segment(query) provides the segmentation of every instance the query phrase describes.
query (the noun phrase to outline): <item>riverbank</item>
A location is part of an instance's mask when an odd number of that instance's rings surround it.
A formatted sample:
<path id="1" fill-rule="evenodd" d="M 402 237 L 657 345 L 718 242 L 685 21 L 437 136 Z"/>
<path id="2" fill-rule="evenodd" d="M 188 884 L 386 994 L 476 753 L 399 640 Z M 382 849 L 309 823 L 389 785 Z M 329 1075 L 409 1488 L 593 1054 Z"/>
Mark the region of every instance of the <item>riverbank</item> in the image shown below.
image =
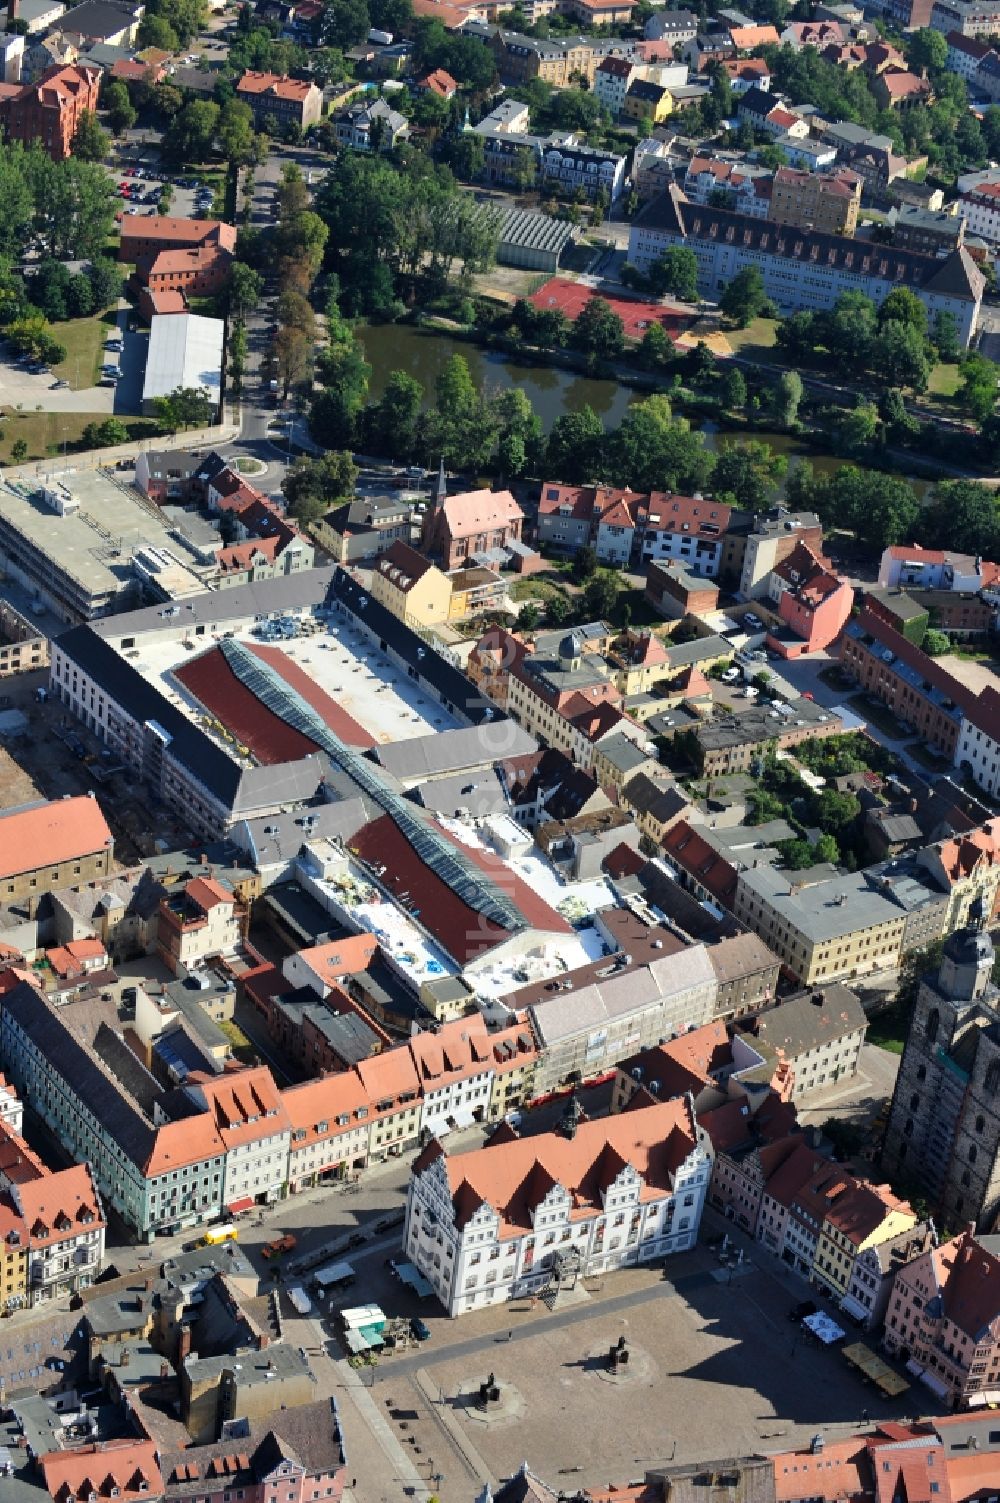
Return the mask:
<path id="1" fill-rule="evenodd" d="M 585 357 L 570 349 L 543 353 L 514 346 L 495 336 L 487 341 L 476 331 L 436 315 L 432 318 L 362 326 L 356 331 L 371 371 L 369 391 L 371 401 L 378 401 L 394 371 L 404 371 L 423 386 L 428 407 L 433 403 L 435 383 L 455 354 L 467 360 L 473 381 L 480 389 L 497 391 L 514 386 L 527 395 L 547 434 L 561 415 L 590 406 L 609 429 L 618 426 L 631 403 L 659 391 L 669 395 L 674 411 L 685 416 L 704 433 L 707 447 L 715 450 L 722 438 L 738 443 L 763 442 L 788 460 L 789 470 L 806 461 L 820 473 L 832 473 L 846 463 L 843 455 L 834 452 L 822 431 L 805 428 L 795 434 L 756 425 L 744 417 L 721 410 L 715 398 L 688 390 L 672 391 L 666 372 L 645 372 L 625 362 L 604 365 L 596 374 L 587 370 Z M 936 478 L 980 478 L 974 473 L 930 456 L 919 456 L 903 450 L 885 450 L 857 460 L 866 467 L 887 469 L 906 478 L 921 497 Z"/>

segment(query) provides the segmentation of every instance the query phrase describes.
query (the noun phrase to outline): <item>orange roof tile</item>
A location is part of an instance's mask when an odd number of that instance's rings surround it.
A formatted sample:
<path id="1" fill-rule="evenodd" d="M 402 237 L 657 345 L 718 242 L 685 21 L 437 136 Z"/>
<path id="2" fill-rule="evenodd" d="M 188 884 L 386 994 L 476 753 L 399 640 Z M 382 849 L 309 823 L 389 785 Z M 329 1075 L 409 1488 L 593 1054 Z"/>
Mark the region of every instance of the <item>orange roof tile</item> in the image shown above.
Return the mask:
<path id="1" fill-rule="evenodd" d="M 163 1124 L 157 1129 L 154 1142 L 144 1167 L 144 1173 L 149 1178 L 177 1170 L 181 1167 L 215 1157 L 222 1157 L 226 1150 L 226 1145 L 207 1112 L 198 1115 Z"/>
<path id="2" fill-rule="evenodd" d="M 317 86 L 313 83 L 274 73 L 247 71 L 242 77 L 236 87 L 237 96 L 242 93 L 256 95 L 271 94 L 278 98 L 302 102 L 308 98 L 310 91 Z"/>
<path id="3" fill-rule="evenodd" d="M 552 1186 L 559 1184 L 572 1196 L 571 1220 L 594 1215 L 603 1207 L 603 1193 L 627 1165 L 633 1166 L 643 1182 L 639 1200 L 648 1201 L 669 1193 L 672 1175 L 695 1146 L 690 1110 L 682 1099 L 629 1110 L 613 1117 L 581 1122 L 572 1140 L 554 1132 L 503 1143 L 458 1155 L 443 1155 L 458 1224 L 463 1227 L 480 1206 L 487 1203 L 499 1216 L 501 1236 L 519 1235 L 532 1228 L 532 1212 Z M 413 1164 L 414 1175 L 444 1153 L 436 1141 Z"/>
<path id="4" fill-rule="evenodd" d="M 31 1248 L 49 1246 L 71 1236 L 75 1237 L 106 1223 L 97 1186 L 87 1165 L 77 1165 L 40 1177 L 36 1177 L 18 1184 L 15 1194 L 28 1229 Z"/>
<path id="5" fill-rule="evenodd" d="M 44 867 L 78 859 L 104 851 L 112 846 L 111 832 L 96 799 L 89 796 L 68 798 L 0 814 L 0 878 L 13 877 Z"/>
<path id="6" fill-rule="evenodd" d="M 135 1499 L 159 1496 L 163 1490 L 163 1481 L 158 1462 L 156 1443 L 151 1440 L 119 1439 L 48 1453 L 38 1458 L 47 1489 L 54 1503 L 67 1503 L 71 1500 L 86 1499 L 93 1492 L 103 1499 L 117 1496 L 120 1503 L 131 1503 Z"/>
<path id="7" fill-rule="evenodd" d="M 186 884 L 185 892 L 188 897 L 205 911 L 221 904 L 233 905 L 235 901 L 233 893 L 223 885 L 212 878 L 195 877 Z"/>

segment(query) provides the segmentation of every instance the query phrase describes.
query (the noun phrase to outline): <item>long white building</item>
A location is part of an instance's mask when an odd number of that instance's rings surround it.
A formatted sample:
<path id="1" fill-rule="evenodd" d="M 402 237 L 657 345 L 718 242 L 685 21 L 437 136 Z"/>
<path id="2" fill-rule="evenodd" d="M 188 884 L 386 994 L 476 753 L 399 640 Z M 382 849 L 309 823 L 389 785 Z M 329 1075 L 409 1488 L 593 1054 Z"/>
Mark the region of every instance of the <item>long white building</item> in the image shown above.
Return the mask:
<path id="1" fill-rule="evenodd" d="M 711 1141 L 698 1124 L 690 1097 L 630 1109 L 612 1118 L 581 1122 L 571 1134 L 553 1133 L 522 1139 L 505 1125 L 482 1150 L 451 1156 L 434 1140 L 414 1163 L 408 1195 L 404 1240 L 406 1253 L 433 1286 L 451 1317 L 537 1292 L 559 1277 L 599 1274 L 691 1248 L 697 1236 L 713 1160 Z"/>
<path id="2" fill-rule="evenodd" d="M 689 247 L 697 258 L 699 292 L 715 301 L 742 270 L 752 266 L 761 271 L 766 292 L 781 312 L 830 309 L 844 292 L 859 291 L 879 304 L 897 287 L 907 287 L 919 297 L 932 317 L 939 311 L 953 314 L 961 342 L 968 347 L 978 329 L 985 279 L 964 246 L 942 259 L 920 253 L 825 232 L 802 229 L 692 202 L 675 186 L 643 207 L 630 229 L 628 260 L 644 273 L 670 246 Z"/>

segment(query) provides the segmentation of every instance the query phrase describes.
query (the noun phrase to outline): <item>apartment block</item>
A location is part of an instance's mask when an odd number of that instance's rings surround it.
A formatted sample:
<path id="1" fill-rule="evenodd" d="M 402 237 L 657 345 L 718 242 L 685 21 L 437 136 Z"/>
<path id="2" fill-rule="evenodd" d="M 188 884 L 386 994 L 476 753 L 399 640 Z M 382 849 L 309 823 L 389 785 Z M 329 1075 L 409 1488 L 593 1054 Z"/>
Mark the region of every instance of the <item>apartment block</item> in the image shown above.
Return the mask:
<path id="1" fill-rule="evenodd" d="M 851 874 L 805 885 L 796 884 L 796 875 L 764 865 L 739 872 L 733 907 L 734 915 L 757 933 L 781 959 L 786 970 L 806 986 L 853 979 L 897 966 L 906 927 L 906 913 L 898 904 L 868 883 L 863 873 Z"/>
<path id="2" fill-rule="evenodd" d="M 240 79 L 236 87 L 236 98 L 252 108 L 256 129 L 263 129 L 269 120 L 276 121 L 279 127 L 290 124 L 304 130 L 320 121 L 323 101 L 322 90 L 314 83 L 271 73 L 247 71 Z"/>
<path id="3" fill-rule="evenodd" d="M 852 236 L 856 229 L 860 205 L 862 184 L 859 176 L 846 169 L 826 173 L 800 171 L 790 167 L 780 167 L 774 173 L 768 217 L 771 221 L 825 233 Z"/>
<path id="4" fill-rule="evenodd" d="M 906 285 L 923 301 L 931 316 L 944 310 L 954 315 L 961 344 L 969 346 L 978 328 L 985 285 L 982 274 L 964 247 L 943 259 L 817 230 L 786 226 L 719 208 L 692 204 L 676 186 L 642 208 L 630 229 L 628 260 L 645 272 L 669 245 L 687 246 L 697 257 L 699 291 L 714 300 L 737 274 L 751 264 L 761 272 L 767 294 L 783 312 L 831 308 L 844 291 L 860 291 L 880 304 L 895 286 Z"/>

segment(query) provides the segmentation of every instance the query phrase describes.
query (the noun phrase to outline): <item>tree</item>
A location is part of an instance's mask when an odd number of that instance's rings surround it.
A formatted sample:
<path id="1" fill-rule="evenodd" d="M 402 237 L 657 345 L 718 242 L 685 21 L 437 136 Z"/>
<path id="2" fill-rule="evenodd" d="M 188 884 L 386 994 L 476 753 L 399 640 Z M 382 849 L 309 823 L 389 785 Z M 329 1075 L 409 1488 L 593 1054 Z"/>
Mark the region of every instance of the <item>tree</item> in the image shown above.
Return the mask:
<path id="1" fill-rule="evenodd" d="M 574 347 L 585 353 L 594 361 L 611 359 L 620 354 L 624 346 L 624 323 L 605 299 L 595 295 L 591 297 L 573 323 L 571 339 Z"/>
<path id="2" fill-rule="evenodd" d="M 772 409 L 774 420 L 777 426 L 788 429 L 794 427 L 798 419 L 798 412 L 803 394 L 803 383 L 797 371 L 787 371 L 782 373 L 772 395 Z"/>
<path id="3" fill-rule="evenodd" d="M 711 481 L 713 493 L 730 501 L 738 507 L 754 511 L 762 510 L 769 502 L 776 482 L 784 473 L 786 462 L 782 456 L 776 456 L 767 444 L 754 441 L 746 444 L 733 443 L 724 445 L 720 450 L 715 461 Z"/>
<path id="4" fill-rule="evenodd" d="M 113 447 L 128 442 L 129 436 L 127 427 L 117 418 L 110 418 L 98 423 L 89 423 L 83 430 L 82 439 L 84 447 L 91 449 Z"/>
<path id="5" fill-rule="evenodd" d="M 221 114 L 220 106 L 211 101 L 201 100 L 188 103 L 174 116 L 163 137 L 162 148 L 165 155 L 171 162 L 202 162 L 208 157 L 212 149 Z"/>
<path id="6" fill-rule="evenodd" d="M 995 495 L 988 487 L 970 481 L 943 481 L 935 486 L 930 502 L 921 513 L 918 534 L 919 539 L 925 546 L 944 547 L 974 556 L 993 557 L 1000 542 Z"/>
<path id="7" fill-rule="evenodd" d="M 660 369 L 671 362 L 673 355 L 673 346 L 661 323 L 654 319 L 647 326 L 637 352 L 637 357 L 641 365 L 648 370 Z"/>
<path id="8" fill-rule="evenodd" d="M 477 180 L 482 176 L 485 166 L 485 144 L 482 136 L 471 132 L 466 132 L 458 136 L 448 135 L 441 146 L 441 157 L 459 179 L 468 182 Z"/>
<path id="9" fill-rule="evenodd" d="M 723 378 L 721 390 L 721 398 L 723 406 L 731 411 L 741 411 L 746 405 L 748 395 L 746 382 L 741 372 L 734 366 L 729 369 Z"/>
<path id="10" fill-rule="evenodd" d="M 998 366 L 980 353 L 970 352 L 961 360 L 960 371 L 959 400 L 978 422 L 982 423 L 993 411 L 996 404 L 998 391 Z"/>
<path id="11" fill-rule="evenodd" d="M 573 559 L 572 573 L 574 581 L 579 584 L 585 583 L 596 573 L 598 566 L 598 557 L 596 551 L 592 546 L 586 545 L 577 551 Z"/>
<path id="12" fill-rule="evenodd" d="M 244 262 L 236 260 L 232 263 L 226 295 L 229 311 L 238 318 L 243 318 L 259 304 L 263 290 L 263 277 Z"/>
<path id="13" fill-rule="evenodd" d="M 948 48 L 946 40 L 943 34 L 928 27 L 922 27 L 911 33 L 905 42 L 905 53 L 908 64 L 916 72 L 926 71 L 930 73 L 942 73 L 947 66 Z"/>
<path id="14" fill-rule="evenodd" d="M 380 400 L 367 413 L 367 443 L 378 453 L 409 459 L 416 459 L 418 446 L 418 430 L 424 399 L 424 389 L 420 383 L 404 371 L 394 371 L 390 375 Z"/>
<path id="15" fill-rule="evenodd" d="M 90 282 L 93 295 L 94 309 L 100 313 L 118 301 L 121 296 L 124 284 L 124 274 L 117 264 L 101 256 L 93 260 L 85 270 Z"/>
<path id="16" fill-rule="evenodd" d="M 928 322 L 927 307 L 911 289 L 904 287 L 896 287 L 886 297 L 879 308 L 878 319 L 879 325 L 883 327 L 890 322 L 898 322 L 913 327 L 921 337 L 926 337 Z M 945 38 L 938 37 L 943 42 Z"/>
<path id="17" fill-rule="evenodd" d="M 367 37 L 371 24 L 367 0 L 333 0 L 332 4 L 325 6 L 320 24 L 320 39 L 323 46 L 339 48 L 344 51 L 364 41 Z"/>
<path id="18" fill-rule="evenodd" d="M 19 438 L 14 441 L 11 450 L 11 456 L 12 460 L 15 465 L 23 463 L 28 458 L 28 444 L 23 438 Z"/>
<path id="19" fill-rule="evenodd" d="M 610 616 L 616 606 L 619 590 L 619 580 L 611 570 L 603 569 L 597 571 L 588 582 L 582 596 L 581 606 L 584 617 L 589 620 L 603 620 Z"/>
<path id="20" fill-rule="evenodd" d="M 766 294 L 763 275 L 757 266 L 747 266 L 726 287 L 719 301 L 720 311 L 740 328 L 745 328 L 755 319 L 773 312 L 772 306 Z"/>
<path id="21" fill-rule="evenodd" d="M 687 493 L 704 489 L 712 469 L 712 457 L 705 448 L 703 434 L 693 431 L 686 420 L 673 417 L 669 401 L 665 396 L 657 394 L 630 405 L 618 429 L 605 446 L 604 465 L 607 472 L 616 477 L 616 483 L 641 491 L 670 490 Z"/>
<path id="22" fill-rule="evenodd" d="M 169 53 L 175 53 L 180 47 L 179 39 L 173 28 L 163 17 L 147 13 L 140 23 L 137 35 L 138 44 L 143 48 L 150 47 L 157 48 Z"/>
<path id="23" fill-rule="evenodd" d="M 879 417 L 877 409 L 872 403 L 858 402 L 854 408 L 841 411 L 836 415 L 834 424 L 837 437 L 846 452 L 853 454 L 859 452 L 872 442 L 878 430 Z"/>
<path id="24" fill-rule="evenodd" d="M 107 112 L 109 124 L 113 134 L 117 137 L 134 125 L 137 118 L 137 113 L 124 82 L 117 79 L 109 79 L 103 90 L 102 103 Z"/>
<path id="25" fill-rule="evenodd" d="M 931 330 L 931 340 L 936 348 L 940 360 L 949 363 L 957 363 L 961 352 L 957 321 L 954 314 L 946 310 L 939 310 L 935 315 Z"/>
<path id="26" fill-rule="evenodd" d="M 80 115 L 71 145 L 71 153 L 81 161 L 100 163 L 106 161 L 110 148 L 110 139 L 107 132 L 101 127 L 94 112 L 85 109 Z"/>
<path id="27" fill-rule="evenodd" d="M 220 112 L 216 134 L 222 154 L 228 163 L 241 164 L 250 160 L 253 154 L 255 138 L 253 112 L 247 104 L 234 99 L 226 103 Z"/>
<path id="28" fill-rule="evenodd" d="M 601 420 L 592 407 L 586 405 L 578 411 L 563 413 L 555 422 L 549 435 L 546 447 L 546 467 L 552 477 L 568 484 L 584 484 L 594 479 L 598 473 L 601 452 L 607 436 Z"/>
<path id="29" fill-rule="evenodd" d="M 832 1146 L 835 1159 L 839 1162 L 848 1162 L 860 1153 L 866 1142 L 866 1133 L 859 1124 L 840 1117 L 830 1117 L 823 1123 L 820 1130 Z"/>
<path id="30" fill-rule="evenodd" d="M 519 631 L 530 632 L 537 628 L 541 619 L 541 613 L 538 606 L 529 601 L 522 604 L 518 612 L 517 625 Z"/>
<path id="31" fill-rule="evenodd" d="M 174 433 L 190 427 L 205 427 L 211 423 L 215 415 L 215 405 L 206 389 L 202 387 L 177 387 L 169 395 L 154 399 L 154 411 L 163 433 Z"/>
<path id="32" fill-rule="evenodd" d="M 74 318 L 86 317 L 94 313 L 95 303 L 92 285 L 89 278 L 81 273 L 70 276 L 66 290 L 66 301 L 69 317 Z"/>
<path id="33" fill-rule="evenodd" d="M 865 368 L 869 365 L 876 340 L 878 311 L 874 302 L 861 292 L 849 292 L 841 295 L 828 313 L 816 315 L 821 340 L 835 360 L 849 361 L 852 368 L 860 367 Z"/>
<path id="34" fill-rule="evenodd" d="M 686 247 L 671 246 L 666 249 L 651 265 L 647 274 L 647 283 L 651 292 L 658 298 L 668 294 L 686 302 L 696 302 L 698 298 L 698 263 L 694 252 Z"/>
<path id="35" fill-rule="evenodd" d="M 930 367 L 927 357 L 925 339 L 912 322 L 903 322 L 892 320 L 883 325 L 876 346 L 874 368 L 886 383 L 895 387 L 907 387 L 916 392 L 923 392 L 928 387 Z M 909 290 L 900 288 L 894 290 L 890 297 Z"/>
<path id="36" fill-rule="evenodd" d="M 951 640 L 945 632 L 931 628 L 925 634 L 922 644 L 922 650 L 930 656 L 935 657 L 949 652 L 951 648 Z"/>
<path id="37" fill-rule="evenodd" d="M 292 516 L 301 521 L 310 521 L 323 514 L 340 501 L 354 494 L 358 472 L 350 452 L 331 451 L 319 458 L 300 458 L 286 474 L 282 482 L 282 490 Z"/>

